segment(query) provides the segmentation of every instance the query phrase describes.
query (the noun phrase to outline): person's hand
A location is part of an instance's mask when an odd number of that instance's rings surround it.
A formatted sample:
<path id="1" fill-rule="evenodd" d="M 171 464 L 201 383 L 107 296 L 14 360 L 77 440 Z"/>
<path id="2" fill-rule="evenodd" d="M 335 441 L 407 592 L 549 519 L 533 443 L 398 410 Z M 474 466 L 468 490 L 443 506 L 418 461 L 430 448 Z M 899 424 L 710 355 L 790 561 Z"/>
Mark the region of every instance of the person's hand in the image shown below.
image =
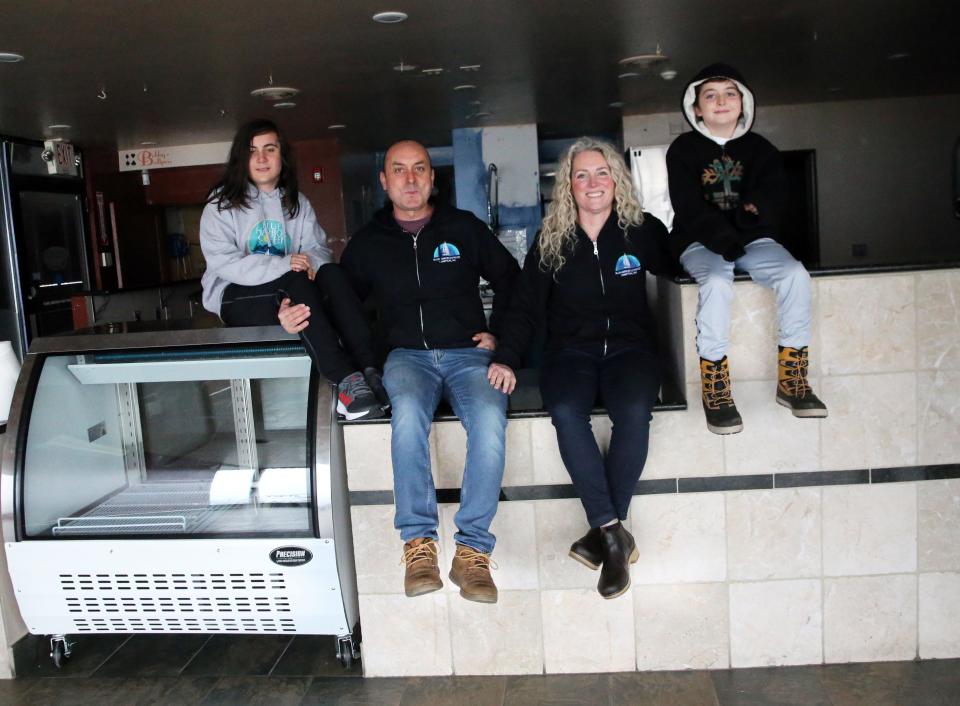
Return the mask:
<path id="1" fill-rule="evenodd" d="M 508 395 L 512 393 L 515 388 L 517 379 L 515 373 L 509 366 L 498 363 L 491 363 L 488 368 L 488 379 L 494 388 L 503 392 Z"/>
<path id="2" fill-rule="evenodd" d="M 757 207 L 751 203 L 743 204 L 743 209 L 747 212 L 752 214 L 757 217 L 759 214 Z"/>
<path id="3" fill-rule="evenodd" d="M 312 268 L 308 268 L 307 272 L 308 276 L 308 278 L 312 281 L 314 281 L 316 276 L 316 272 L 317 271 Z"/>
<path id="4" fill-rule="evenodd" d="M 311 268 L 311 262 L 308 255 L 300 253 L 291 255 L 290 263 L 292 271 L 301 272 L 308 272 Z"/>
<path id="5" fill-rule="evenodd" d="M 497 339 L 493 334 L 486 332 L 481 332 L 476 334 L 472 338 L 472 340 L 477 342 L 476 348 L 479 348 L 494 351 L 497 345 Z"/>
<path id="6" fill-rule="evenodd" d="M 284 298 L 281 303 L 278 312 L 279 323 L 287 333 L 298 333 L 307 327 L 309 323 L 310 307 L 304 304 L 291 305 L 291 300 L 288 298 Z"/>

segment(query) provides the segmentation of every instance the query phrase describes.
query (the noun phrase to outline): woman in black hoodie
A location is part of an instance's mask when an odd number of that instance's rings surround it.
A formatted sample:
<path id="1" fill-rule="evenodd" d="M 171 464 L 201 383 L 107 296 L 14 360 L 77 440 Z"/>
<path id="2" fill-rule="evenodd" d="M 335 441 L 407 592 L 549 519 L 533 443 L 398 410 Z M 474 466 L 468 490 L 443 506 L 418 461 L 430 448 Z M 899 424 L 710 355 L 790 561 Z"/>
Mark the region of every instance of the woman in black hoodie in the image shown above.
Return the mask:
<path id="1" fill-rule="evenodd" d="M 651 214 L 643 213 L 623 159 L 610 144 L 583 137 L 570 147 L 562 159 L 557 173 L 554 197 L 536 242 L 527 256 L 488 375 L 492 385 L 509 393 L 515 387 L 515 373 L 540 321 L 545 319 L 547 340 L 540 380 L 542 398 L 555 426 L 561 455 L 584 507 L 591 530 L 571 546 L 570 556 L 593 569 L 603 566 L 597 589 L 606 598 L 615 598 L 630 588 L 629 564 L 638 560 L 635 540 L 622 524 L 647 455 L 650 415 L 660 386 L 654 322 L 646 304 L 645 273 L 676 274 L 675 260 L 667 253 L 665 226 Z M 590 413 L 599 395 L 613 422 L 609 452 L 604 459 L 591 430 Z"/>

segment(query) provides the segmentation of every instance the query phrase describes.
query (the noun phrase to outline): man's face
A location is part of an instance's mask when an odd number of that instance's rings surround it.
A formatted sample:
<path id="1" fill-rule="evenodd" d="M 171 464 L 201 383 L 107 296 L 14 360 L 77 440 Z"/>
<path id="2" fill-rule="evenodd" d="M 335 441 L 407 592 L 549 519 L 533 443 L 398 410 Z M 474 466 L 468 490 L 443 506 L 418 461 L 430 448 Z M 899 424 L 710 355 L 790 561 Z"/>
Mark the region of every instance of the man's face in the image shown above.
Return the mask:
<path id="1" fill-rule="evenodd" d="M 380 175 L 381 184 L 394 206 L 395 211 L 400 212 L 405 220 L 415 220 L 426 216 L 429 211 L 428 200 L 432 191 L 434 180 L 434 174 L 426 148 L 418 143 L 410 141 L 395 143 L 388 151 L 384 161 L 384 169 Z"/>
<path id="2" fill-rule="evenodd" d="M 271 191 L 276 188 L 280 177 L 282 166 L 279 139 L 278 135 L 272 131 L 256 136 L 251 140 L 248 172 L 250 180 L 262 191 Z"/>
<path id="3" fill-rule="evenodd" d="M 704 123 L 711 132 L 718 135 L 728 132 L 732 133 L 740 116 L 742 108 L 742 97 L 735 83 L 730 80 L 707 81 L 700 86 L 700 92 L 694 107 L 695 115 L 702 118 Z"/>

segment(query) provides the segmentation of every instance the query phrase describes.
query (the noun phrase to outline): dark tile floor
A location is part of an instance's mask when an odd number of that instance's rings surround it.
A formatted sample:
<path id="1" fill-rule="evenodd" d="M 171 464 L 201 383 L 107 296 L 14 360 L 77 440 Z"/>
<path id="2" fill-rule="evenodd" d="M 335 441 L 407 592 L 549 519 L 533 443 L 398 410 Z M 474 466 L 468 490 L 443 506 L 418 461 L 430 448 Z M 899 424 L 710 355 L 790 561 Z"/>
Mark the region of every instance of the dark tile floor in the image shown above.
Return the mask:
<path id="1" fill-rule="evenodd" d="M 263 705 L 438 706 L 601 706 L 741 706 L 794 705 L 801 706 L 954 706 L 960 703 L 960 660 L 946 660 L 708 671 L 628 673 L 587 675 L 362 679 L 359 663 L 347 671 L 334 658 L 335 643 L 332 637 L 161 635 L 75 636 L 74 656 L 58 671 L 50 664 L 48 640 L 29 636 L 14 648 L 18 679 L 0 682 L 0 703 L 4 706 L 59 704 L 103 706 L 142 704 Z"/>

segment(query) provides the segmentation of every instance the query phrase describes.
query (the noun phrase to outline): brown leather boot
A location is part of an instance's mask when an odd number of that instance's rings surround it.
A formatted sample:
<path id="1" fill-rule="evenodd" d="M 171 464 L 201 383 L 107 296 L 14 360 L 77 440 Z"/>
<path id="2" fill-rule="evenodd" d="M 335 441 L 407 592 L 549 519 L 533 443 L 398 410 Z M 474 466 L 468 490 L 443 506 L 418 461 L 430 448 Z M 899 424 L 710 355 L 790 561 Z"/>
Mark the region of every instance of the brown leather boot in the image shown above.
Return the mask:
<path id="1" fill-rule="evenodd" d="M 404 582 L 405 594 L 409 597 L 415 597 L 441 589 L 443 585 L 440 576 L 437 557 L 438 549 L 436 541 L 430 538 L 416 538 L 404 544 L 404 548 L 402 561 L 406 566 Z"/>
<path id="2" fill-rule="evenodd" d="M 813 392 L 807 380 L 809 361 L 807 347 L 795 348 L 778 346 L 778 384 L 776 396 L 777 403 L 790 409 L 795 417 L 806 418 L 824 418 L 829 414 L 824 404 Z"/>
<path id="3" fill-rule="evenodd" d="M 491 562 L 490 554 L 481 552 L 465 545 L 457 544 L 456 550 L 449 576 L 450 580 L 461 589 L 460 594 L 464 599 L 484 603 L 496 603 L 498 598 L 498 591 L 490 573 Z"/>

